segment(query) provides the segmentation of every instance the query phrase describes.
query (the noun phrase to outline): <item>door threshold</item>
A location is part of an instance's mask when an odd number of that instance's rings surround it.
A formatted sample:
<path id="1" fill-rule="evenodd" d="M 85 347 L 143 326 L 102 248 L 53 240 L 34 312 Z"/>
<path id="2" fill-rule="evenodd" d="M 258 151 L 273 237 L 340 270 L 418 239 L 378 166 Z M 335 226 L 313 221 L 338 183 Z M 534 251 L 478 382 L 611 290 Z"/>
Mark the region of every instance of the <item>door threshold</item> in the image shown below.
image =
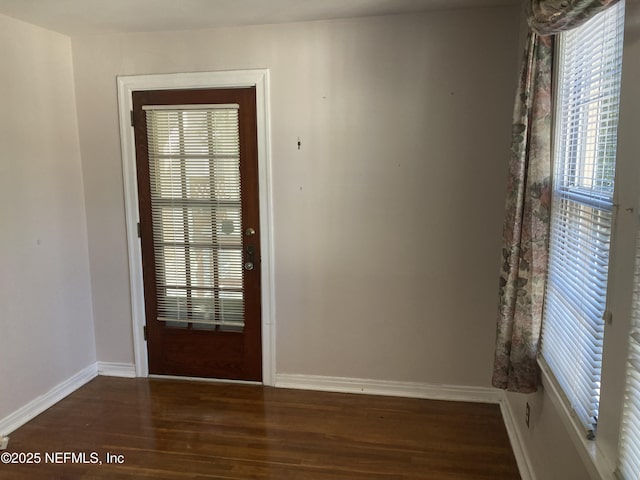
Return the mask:
<path id="1" fill-rule="evenodd" d="M 174 380 L 191 381 L 202 382 L 215 383 L 219 383 L 236 384 L 245 385 L 264 386 L 263 382 L 251 381 L 240 380 L 197 377 L 183 376 L 169 375 L 149 374 L 147 378 L 158 379 Z"/>

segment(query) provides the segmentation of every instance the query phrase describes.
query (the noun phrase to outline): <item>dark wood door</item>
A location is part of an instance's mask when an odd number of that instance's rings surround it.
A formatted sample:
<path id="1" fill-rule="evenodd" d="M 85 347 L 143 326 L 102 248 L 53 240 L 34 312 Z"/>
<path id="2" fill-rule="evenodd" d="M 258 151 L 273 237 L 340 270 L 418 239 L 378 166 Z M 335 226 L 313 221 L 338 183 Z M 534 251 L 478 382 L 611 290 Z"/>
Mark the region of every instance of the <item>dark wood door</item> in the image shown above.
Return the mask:
<path id="1" fill-rule="evenodd" d="M 260 245 L 255 87 L 229 89 L 140 91 L 133 93 L 133 116 L 136 145 L 138 188 L 149 366 L 149 373 L 157 374 L 262 381 L 260 285 Z"/>

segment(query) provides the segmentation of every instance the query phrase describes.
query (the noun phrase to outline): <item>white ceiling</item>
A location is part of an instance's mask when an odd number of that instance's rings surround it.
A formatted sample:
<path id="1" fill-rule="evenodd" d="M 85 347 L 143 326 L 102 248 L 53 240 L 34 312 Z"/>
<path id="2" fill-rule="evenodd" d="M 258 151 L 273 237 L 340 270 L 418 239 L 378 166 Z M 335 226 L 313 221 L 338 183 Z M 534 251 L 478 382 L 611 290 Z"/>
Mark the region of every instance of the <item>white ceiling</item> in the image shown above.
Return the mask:
<path id="1" fill-rule="evenodd" d="M 203 29 L 225 26 L 277 23 L 419 12 L 427 10 L 519 5 L 522 0 L 0 0 L 0 13 L 21 20 L 72 36 L 89 34 Z"/>

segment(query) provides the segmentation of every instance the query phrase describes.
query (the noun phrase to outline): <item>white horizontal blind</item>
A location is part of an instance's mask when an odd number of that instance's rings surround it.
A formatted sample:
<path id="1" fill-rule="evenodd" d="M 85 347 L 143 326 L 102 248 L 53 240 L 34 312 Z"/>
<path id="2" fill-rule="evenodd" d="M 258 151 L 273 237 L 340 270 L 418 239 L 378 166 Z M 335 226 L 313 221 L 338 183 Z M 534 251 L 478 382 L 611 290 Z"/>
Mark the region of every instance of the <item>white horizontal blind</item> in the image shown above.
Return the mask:
<path id="1" fill-rule="evenodd" d="M 244 327 L 244 309 L 242 256 L 238 105 L 185 105 L 181 106 L 146 106 L 146 113 L 154 246 L 158 319 L 176 327 L 192 324 L 194 328 L 238 329 Z"/>
<path id="2" fill-rule="evenodd" d="M 621 429 L 620 449 L 618 473 L 623 480 L 635 480 L 640 478 L 640 230 L 637 236 L 636 248 L 635 277 L 633 304 L 632 323 L 629 344 L 629 357 L 627 367 L 627 382 L 624 401 L 623 415 Z"/>
<path id="3" fill-rule="evenodd" d="M 624 11 L 624 3 L 620 2 L 579 27 L 560 35 L 558 54 L 556 136 L 549 264 L 543 328 L 542 354 L 564 392 L 576 416 L 592 438 L 596 430 L 599 404 L 600 380 L 611 228 L 612 224 L 614 183 Z"/>

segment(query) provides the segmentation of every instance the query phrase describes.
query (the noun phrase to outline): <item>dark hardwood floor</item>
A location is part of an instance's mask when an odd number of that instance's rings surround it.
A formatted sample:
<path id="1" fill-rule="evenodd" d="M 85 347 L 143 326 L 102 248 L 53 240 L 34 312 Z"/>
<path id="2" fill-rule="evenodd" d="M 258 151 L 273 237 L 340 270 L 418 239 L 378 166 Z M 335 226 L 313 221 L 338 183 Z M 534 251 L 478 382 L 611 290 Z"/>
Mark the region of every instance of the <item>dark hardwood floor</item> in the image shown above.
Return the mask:
<path id="1" fill-rule="evenodd" d="M 24 454 L 40 454 L 40 464 L 0 464 L 0 479 L 188 479 L 363 480 L 418 479 L 445 480 L 520 479 L 498 405 L 451 402 L 280 389 L 264 387 L 169 380 L 98 377 L 12 434 L 7 451 L 17 456 Z M 98 461 L 103 463 L 73 464 L 68 453 L 65 461 L 64 452 L 84 453 L 87 462 Z M 107 453 L 122 457 L 108 457 L 124 463 L 107 463 Z"/>

